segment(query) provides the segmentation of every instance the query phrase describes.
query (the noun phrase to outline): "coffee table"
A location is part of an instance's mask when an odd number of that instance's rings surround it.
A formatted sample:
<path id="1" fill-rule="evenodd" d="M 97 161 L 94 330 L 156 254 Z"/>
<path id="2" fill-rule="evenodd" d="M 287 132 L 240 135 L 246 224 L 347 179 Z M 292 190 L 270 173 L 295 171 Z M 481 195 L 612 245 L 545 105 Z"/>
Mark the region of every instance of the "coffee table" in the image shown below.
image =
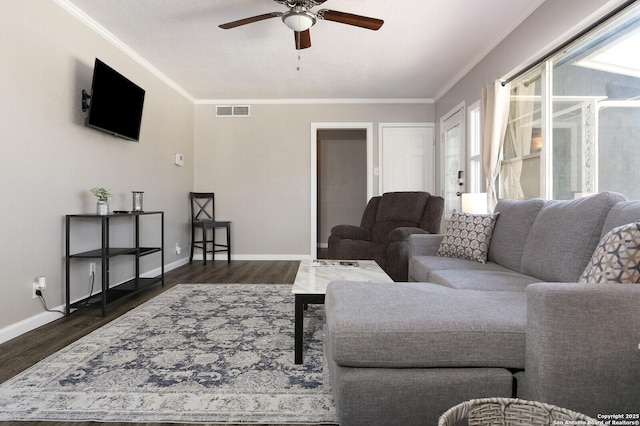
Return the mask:
<path id="1" fill-rule="evenodd" d="M 379 282 L 394 282 L 374 260 L 320 261 L 329 263 L 328 265 L 318 266 L 312 266 L 317 261 L 301 260 L 292 290 L 295 295 L 295 364 L 303 364 L 303 331 L 304 309 L 307 304 L 324 304 L 327 285 L 333 280 Z"/>

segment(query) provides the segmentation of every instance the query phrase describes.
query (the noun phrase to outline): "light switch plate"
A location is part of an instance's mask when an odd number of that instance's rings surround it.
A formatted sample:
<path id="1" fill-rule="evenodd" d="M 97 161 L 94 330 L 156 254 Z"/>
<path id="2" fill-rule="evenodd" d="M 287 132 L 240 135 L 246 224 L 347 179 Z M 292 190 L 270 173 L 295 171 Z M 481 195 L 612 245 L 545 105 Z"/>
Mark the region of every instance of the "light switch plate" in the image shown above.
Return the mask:
<path id="1" fill-rule="evenodd" d="M 183 154 L 179 153 L 176 153 L 175 156 L 175 164 L 179 166 L 184 166 L 184 158 Z"/>

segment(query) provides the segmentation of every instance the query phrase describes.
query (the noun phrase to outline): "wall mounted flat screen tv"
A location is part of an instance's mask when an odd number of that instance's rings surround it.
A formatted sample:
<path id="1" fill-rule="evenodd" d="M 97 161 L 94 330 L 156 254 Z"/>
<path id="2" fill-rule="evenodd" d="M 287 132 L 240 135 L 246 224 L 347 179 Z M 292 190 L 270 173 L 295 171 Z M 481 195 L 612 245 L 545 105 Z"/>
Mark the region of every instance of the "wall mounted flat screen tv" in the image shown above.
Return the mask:
<path id="1" fill-rule="evenodd" d="M 145 90 L 141 88 L 100 60 L 96 58 L 95 62 L 91 92 L 88 108 L 89 112 L 85 122 L 87 126 L 100 130 L 125 139 L 135 141 L 139 139 L 145 94 Z"/>

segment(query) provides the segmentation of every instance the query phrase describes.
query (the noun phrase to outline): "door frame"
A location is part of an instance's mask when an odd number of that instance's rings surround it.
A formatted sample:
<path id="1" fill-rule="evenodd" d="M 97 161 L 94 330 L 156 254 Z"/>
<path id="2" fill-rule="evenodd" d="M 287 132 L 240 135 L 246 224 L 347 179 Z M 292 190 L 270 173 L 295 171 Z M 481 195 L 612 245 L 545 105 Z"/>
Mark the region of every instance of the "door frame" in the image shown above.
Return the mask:
<path id="1" fill-rule="evenodd" d="M 383 166 L 384 162 L 383 155 L 384 155 L 383 146 L 383 129 L 386 128 L 431 128 L 433 132 L 432 147 L 431 146 L 433 156 L 432 173 L 433 191 L 434 195 L 437 190 L 436 177 L 436 148 L 435 144 L 436 138 L 436 132 L 435 123 L 423 122 L 411 122 L 407 123 L 397 122 L 378 123 L 378 163 L 379 163 L 377 176 L 378 178 L 378 185 L 379 191 L 382 191 L 382 182 L 384 170 Z M 425 172 L 425 178 L 427 175 Z"/>
<path id="2" fill-rule="evenodd" d="M 310 179 L 311 183 L 310 192 L 310 258 L 314 259 L 317 255 L 317 223 L 318 219 L 317 210 L 317 183 L 318 179 L 317 156 L 317 136 L 318 130 L 343 129 L 362 129 L 366 130 L 366 134 L 367 194 L 367 202 L 373 195 L 373 122 L 312 122 L 310 130 L 311 134 L 310 143 L 310 163 L 311 175 Z"/>

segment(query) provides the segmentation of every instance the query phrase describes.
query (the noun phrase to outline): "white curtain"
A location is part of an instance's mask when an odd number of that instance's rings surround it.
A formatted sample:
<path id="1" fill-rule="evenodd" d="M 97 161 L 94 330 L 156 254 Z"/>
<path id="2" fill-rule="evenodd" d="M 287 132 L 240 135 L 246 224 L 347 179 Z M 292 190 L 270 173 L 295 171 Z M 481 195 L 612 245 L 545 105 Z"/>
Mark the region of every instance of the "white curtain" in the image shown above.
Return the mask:
<path id="1" fill-rule="evenodd" d="M 531 153 L 532 133 L 534 101 L 533 96 L 535 93 L 535 85 L 520 82 L 514 88 L 514 93 L 519 96 L 510 112 L 504 147 L 505 159 L 513 158 L 513 160 L 506 162 L 501 172 L 505 176 L 501 176 L 505 193 L 500 195 L 504 198 L 515 199 L 524 199 L 525 197 L 521 183 L 521 178 L 523 163 L 523 157 Z"/>
<path id="2" fill-rule="evenodd" d="M 487 187 L 488 207 L 489 211 L 493 211 L 497 202 L 496 180 L 500 171 L 500 161 L 503 144 L 508 118 L 510 98 L 510 84 L 503 85 L 499 80 L 494 82 L 482 90 L 481 111 L 481 117 L 483 132 L 483 165 L 487 181 Z"/>

